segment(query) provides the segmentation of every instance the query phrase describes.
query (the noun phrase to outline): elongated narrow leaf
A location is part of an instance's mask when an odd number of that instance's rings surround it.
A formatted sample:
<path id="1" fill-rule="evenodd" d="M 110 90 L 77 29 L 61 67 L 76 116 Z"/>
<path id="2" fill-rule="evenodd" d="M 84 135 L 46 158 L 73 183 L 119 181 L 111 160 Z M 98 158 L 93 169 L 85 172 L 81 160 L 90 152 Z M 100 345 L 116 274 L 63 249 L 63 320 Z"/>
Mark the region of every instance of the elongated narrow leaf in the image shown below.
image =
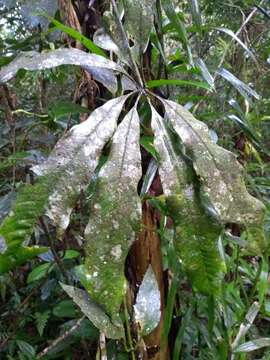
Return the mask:
<path id="1" fill-rule="evenodd" d="M 241 339 L 243 339 L 252 325 L 254 321 L 257 316 L 260 309 L 258 302 L 254 302 L 250 307 L 245 317 L 245 321 L 242 323 L 241 324 L 237 335 L 231 346 L 233 350 L 237 348 Z"/>
<path id="2" fill-rule="evenodd" d="M 92 53 L 102 56 L 106 58 L 107 57 L 105 53 L 88 38 L 74 29 L 63 24 L 58 21 L 52 17 L 49 16 L 44 13 L 43 14 L 44 18 L 45 17 L 51 22 L 55 25 L 55 28 L 65 33 L 75 40 L 79 41 L 82 45 Z"/>
<path id="3" fill-rule="evenodd" d="M 121 72 L 124 72 L 123 68 L 119 65 L 114 62 L 104 58 L 104 57 L 94 54 L 90 54 L 80 50 L 74 48 L 70 49 L 57 49 L 57 50 L 40 53 L 34 51 L 24 52 L 18 56 L 10 63 L 6 66 L 1 69 L 0 74 L 0 84 L 8 81 L 15 76 L 19 69 L 23 69 L 31 71 L 47 69 L 56 67 L 62 65 L 71 65 L 86 66 L 102 68 L 109 69 Z"/>
<path id="4" fill-rule="evenodd" d="M 124 263 L 130 246 L 135 238 L 135 231 L 140 221 L 141 205 L 137 192 L 137 186 L 141 176 L 141 166 L 139 136 L 139 117 L 135 106 L 129 112 L 118 127 L 112 140 L 112 146 L 108 160 L 101 170 L 99 176 L 91 210 L 89 223 L 86 228 L 85 233 L 86 244 L 85 251 L 86 255 L 85 264 L 86 277 L 88 280 L 87 289 L 91 297 L 106 310 L 109 315 L 113 316 L 117 314 L 122 301 L 125 288 Z"/>
<path id="5" fill-rule="evenodd" d="M 241 45 L 241 46 L 246 52 L 254 61 L 257 65 L 257 60 L 255 56 L 251 50 L 246 46 L 232 30 L 226 28 L 220 27 L 216 29 L 218 30 L 225 33 L 232 37 L 237 43 Z"/>
<path id="6" fill-rule="evenodd" d="M 203 202 L 209 211 L 213 212 L 220 222 L 225 223 L 237 223 L 246 227 L 246 231 L 249 237 L 249 249 L 257 254 L 266 250 L 268 246 L 264 234 L 262 226 L 265 212 L 265 207 L 261 202 L 249 194 L 244 183 L 243 173 L 243 169 L 236 159 L 235 155 L 214 143 L 209 135 L 209 128 L 203 123 L 195 119 L 192 114 L 180 105 L 172 101 L 162 100 L 165 108 L 167 118 L 170 123 L 182 141 L 186 149 L 187 153 L 192 159 L 194 169 L 200 181 L 200 195 Z"/>
<path id="7" fill-rule="evenodd" d="M 270 338 L 257 338 L 259 339 L 255 339 L 242 344 L 233 351 L 236 353 L 242 353 L 240 352 L 246 353 L 254 351 L 260 349 L 264 347 L 270 347 Z"/>
<path id="8" fill-rule="evenodd" d="M 189 277 L 194 288 L 206 294 L 210 294 L 217 293 L 220 285 L 221 275 L 224 265 L 218 251 L 217 241 L 221 233 L 221 226 L 209 215 L 204 210 L 200 203 L 200 199 L 193 186 L 192 179 L 189 174 L 190 170 L 181 156 L 177 154 L 173 146 L 170 138 L 170 134 L 165 122 L 156 111 L 152 107 L 152 126 L 155 136 L 154 145 L 158 152 L 160 157 L 160 162 L 159 171 L 166 200 L 169 215 L 173 220 L 175 228 L 175 247 L 184 269 Z"/>
<path id="9" fill-rule="evenodd" d="M 119 339 L 124 337 L 124 328 L 119 318 L 113 324 L 110 319 L 104 312 L 99 305 L 92 301 L 86 291 L 70 286 L 64 284 L 60 284 L 64 290 L 73 300 L 80 308 L 83 313 L 100 331 L 104 333 L 107 338 Z"/>
<path id="10" fill-rule="evenodd" d="M 148 88 L 152 88 L 167 85 L 186 86 L 190 86 L 194 87 L 201 88 L 208 90 L 212 90 L 211 89 L 207 83 L 205 83 L 197 81 L 193 81 L 177 79 L 160 79 L 158 80 L 151 80 L 147 82 L 147 86 Z"/>
<path id="11" fill-rule="evenodd" d="M 211 88 L 214 88 L 214 79 L 212 75 L 210 73 L 206 65 L 202 59 L 200 58 L 198 59 L 196 59 L 195 64 L 200 70 L 203 78 L 208 83 Z"/>
<path id="12" fill-rule="evenodd" d="M 154 14 L 155 0 L 144 0 L 138 1 L 128 0 L 124 0 L 125 20 L 124 24 L 127 31 L 129 35 L 133 40 L 136 48 L 139 55 L 143 54 L 146 49 L 148 43 L 151 30 L 153 26 Z"/>
<path id="13" fill-rule="evenodd" d="M 190 3 L 190 5 L 192 16 L 193 21 L 198 30 L 201 30 L 202 22 L 198 0 L 191 0 Z"/>
<path id="14" fill-rule="evenodd" d="M 260 95 L 249 86 L 244 83 L 227 70 L 223 68 L 221 68 L 217 70 L 216 73 L 221 76 L 226 80 L 232 84 L 236 89 L 246 100 L 250 102 L 251 101 L 250 97 L 253 97 L 258 100 L 260 99 Z"/>
<path id="15" fill-rule="evenodd" d="M 74 126 L 63 138 L 59 140 L 48 159 L 40 165 L 33 167 L 34 172 L 38 175 L 49 176 L 56 174 L 57 180 L 54 185 L 50 194 L 47 215 L 58 225 L 60 232 L 64 231 L 67 227 L 69 223 L 69 218 L 73 207 L 80 193 L 89 183 L 92 175 L 97 165 L 99 157 L 103 147 L 113 134 L 117 125 L 117 121 L 125 101 L 129 95 L 126 95 L 109 101 L 105 104 L 94 111 L 85 122 Z"/>
<path id="16" fill-rule="evenodd" d="M 114 95 L 117 91 L 118 86 L 117 79 L 115 72 L 109 69 L 105 69 L 103 68 L 101 69 L 97 67 L 84 66 L 83 68 L 92 75 L 93 78 L 97 81 L 101 83 Z"/>
<path id="17" fill-rule="evenodd" d="M 153 270 L 150 264 L 148 269 L 144 276 L 143 280 L 136 298 L 136 302 L 134 306 L 135 316 L 135 320 L 139 325 L 142 336 L 145 336 L 152 332 L 158 325 L 160 320 L 161 314 L 160 308 L 161 304 L 160 293 L 157 281 Z"/>
<path id="18" fill-rule="evenodd" d="M 193 59 L 191 49 L 189 45 L 189 42 L 187 34 L 184 23 L 181 21 L 173 6 L 173 4 L 171 0 L 162 0 L 162 6 L 165 12 L 173 27 L 178 34 L 184 46 L 184 47 L 187 51 L 189 59 L 190 65 L 193 65 Z"/>

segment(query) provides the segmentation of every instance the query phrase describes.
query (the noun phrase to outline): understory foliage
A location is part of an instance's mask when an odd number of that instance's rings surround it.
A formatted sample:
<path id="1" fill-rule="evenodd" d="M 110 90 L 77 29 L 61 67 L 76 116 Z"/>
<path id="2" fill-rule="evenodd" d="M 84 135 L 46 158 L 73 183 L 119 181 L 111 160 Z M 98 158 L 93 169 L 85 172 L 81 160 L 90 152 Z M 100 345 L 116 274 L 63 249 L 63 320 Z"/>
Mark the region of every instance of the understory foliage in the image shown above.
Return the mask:
<path id="1" fill-rule="evenodd" d="M 0 243 L 0 294 L 2 299 L 0 319 L 0 351 L 8 359 L 64 358 L 131 359 L 268 359 L 270 306 L 268 276 L 269 236 L 269 137 L 268 42 L 269 5 L 263 2 L 255 6 L 248 1 L 230 2 L 153 0 L 131 1 L 34 1 L 0 1 L 1 20 L 0 47 L 1 154 Z M 143 231 L 159 235 L 161 278 L 150 259 L 141 281 L 132 288 L 132 261 L 140 267 L 140 259 L 133 259 L 133 248 Z M 154 214 L 154 228 L 147 229 L 141 218 L 147 213 L 146 204 Z M 148 345 L 152 334 L 155 342 Z"/>

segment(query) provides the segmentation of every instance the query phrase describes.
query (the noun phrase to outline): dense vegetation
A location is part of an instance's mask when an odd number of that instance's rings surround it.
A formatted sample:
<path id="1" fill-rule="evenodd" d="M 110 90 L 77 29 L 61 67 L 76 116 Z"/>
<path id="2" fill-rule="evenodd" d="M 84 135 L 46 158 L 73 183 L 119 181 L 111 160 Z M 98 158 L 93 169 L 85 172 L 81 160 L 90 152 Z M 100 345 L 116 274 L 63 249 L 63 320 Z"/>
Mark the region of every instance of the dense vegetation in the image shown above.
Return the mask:
<path id="1" fill-rule="evenodd" d="M 0 1 L 0 157 L 0 359 L 218 359 L 223 360 L 270 359 L 270 291 L 269 287 L 270 167 L 269 36 L 270 2 L 244 0 L 234 1 L 120 0 L 40 0 Z"/>

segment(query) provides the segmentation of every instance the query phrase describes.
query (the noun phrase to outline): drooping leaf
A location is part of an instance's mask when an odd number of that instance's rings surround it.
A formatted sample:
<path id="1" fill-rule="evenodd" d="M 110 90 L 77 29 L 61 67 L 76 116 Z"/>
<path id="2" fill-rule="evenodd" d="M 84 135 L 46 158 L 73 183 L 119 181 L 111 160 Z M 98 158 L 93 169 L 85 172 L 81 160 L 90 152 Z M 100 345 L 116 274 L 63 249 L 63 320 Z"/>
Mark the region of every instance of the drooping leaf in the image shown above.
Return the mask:
<path id="1" fill-rule="evenodd" d="M 103 147 L 114 133 L 119 115 L 126 100 L 129 95 L 127 95 L 108 101 L 107 103 L 93 111 L 89 118 L 84 122 L 71 128 L 62 139 L 60 139 L 49 157 L 43 164 L 33 167 L 34 172 L 38 175 L 49 176 L 52 174 L 57 174 L 57 178 L 49 198 L 49 205 L 47 210 L 47 214 L 55 223 L 59 228 L 60 233 L 66 229 L 69 223 L 69 218 L 73 207 L 80 193 L 88 184 L 98 163 L 98 160 Z"/>
<path id="2" fill-rule="evenodd" d="M 111 36 L 107 33 L 106 32 L 104 28 L 100 28 L 94 33 L 93 40 L 95 44 L 105 50 L 113 52 L 117 55 L 121 54 L 121 52 L 117 44 L 112 40 Z"/>
<path id="3" fill-rule="evenodd" d="M 190 5 L 192 16 L 193 21 L 195 25 L 200 32 L 202 24 L 202 19 L 201 17 L 199 4 L 198 0 L 191 0 L 190 3 Z"/>
<path id="4" fill-rule="evenodd" d="M 90 54 L 85 52 L 78 49 L 73 48 L 67 49 L 64 48 L 51 51 L 40 53 L 33 51 L 23 52 L 19 55 L 11 62 L 6 66 L 1 69 L 0 74 L 0 83 L 4 83 L 8 81 L 15 76 L 19 69 L 23 69 L 31 71 L 47 69 L 56 67 L 62 65 L 71 65 L 95 67 L 114 70 L 120 72 L 124 73 L 125 72 L 122 67 L 114 62 L 103 57 L 95 54 Z"/>
<path id="5" fill-rule="evenodd" d="M 196 59 L 195 64 L 200 70 L 203 78 L 208 83 L 211 88 L 214 88 L 214 79 L 212 75 L 210 73 L 206 65 L 202 59 L 200 58 L 198 59 Z"/>
<path id="6" fill-rule="evenodd" d="M 223 68 L 221 68 L 216 71 L 217 74 L 221 76 L 235 87 L 235 88 L 247 101 L 251 102 L 250 96 L 251 97 L 253 97 L 258 100 L 260 99 L 260 95 L 254 90 L 236 77 L 230 72 Z"/>
<path id="7" fill-rule="evenodd" d="M 169 130 L 165 122 L 152 106 L 152 120 L 151 124 L 155 135 L 154 145 L 158 152 L 160 157 L 159 172 L 169 216 L 173 219 L 175 230 L 175 247 L 184 269 L 189 277 L 194 288 L 202 293 L 209 294 L 217 293 L 219 289 L 221 277 L 221 273 L 224 269 L 224 264 L 219 254 L 217 243 L 219 237 L 222 229 L 215 219 L 205 212 L 202 206 L 197 192 L 193 184 L 192 174 L 185 161 L 174 149 Z"/>
<path id="8" fill-rule="evenodd" d="M 135 318 L 136 322 L 139 324 L 141 335 L 145 336 L 151 333 L 158 325 L 160 320 L 161 314 L 161 309 L 160 311 L 161 304 L 160 293 L 157 281 L 153 270 L 150 264 L 148 269 L 144 276 L 143 280 L 141 284 L 136 298 L 136 302 L 134 306 Z"/>
<path id="9" fill-rule="evenodd" d="M 108 69 L 101 69 L 97 67 L 94 67 L 84 66 L 83 69 L 90 73 L 95 80 L 101 83 L 113 94 L 117 93 L 118 86 L 116 74 L 112 70 Z"/>
<path id="10" fill-rule="evenodd" d="M 237 43 L 241 45 L 241 46 L 246 52 L 253 60 L 256 64 L 258 64 L 257 60 L 255 56 L 251 50 L 246 46 L 232 30 L 226 28 L 220 27 L 215 29 L 217 29 L 217 30 L 225 33 L 232 37 Z"/>
<path id="11" fill-rule="evenodd" d="M 180 19 L 173 6 L 173 4 L 171 0 L 162 0 L 162 6 L 164 10 L 174 29 L 178 34 L 182 43 L 188 54 L 189 61 L 190 65 L 193 65 L 193 58 L 185 26 L 183 22 Z"/>
<path id="12" fill-rule="evenodd" d="M 124 26 L 128 33 L 130 38 L 134 41 L 134 45 L 136 49 L 136 53 L 140 55 L 144 53 L 148 44 L 150 33 L 153 26 L 154 14 L 155 0 L 143 0 L 139 1 L 127 0 L 123 0 L 124 7 L 125 13 L 125 19 Z"/>
<path id="13" fill-rule="evenodd" d="M 116 339 L 124 338 L 124 329 L 120 319 L 119 319 L 112 324 L 111 320 L 100 307 L 94 302 L 90 298 L 86 291 L 70 286 L 64 284 L 60 284 L 64 290 L 73 300 L 79 307 L 83 313 L 100 331 L 104 333 L 107 338 Z"/>
<path id="14" fill-rule="evenodd" d="M 200 196 L 205 207 L 214 214 L 221 223 L 235 223 L 245 226 L 248 235 L 250 251 L 255 252 L 256 254 L 264 252 L 268 247 L 264 234 L 262 225 L 264 220 L 265 208 L 261 202 L 249 194 L 245 186 L 243 168 L 238 162 L 234 154 L 212 142 L 208 127 L 200 121 L 196 120 L 190 112 L 180 105 L 168 100 L 162 100 L 165 108 L 167 119 L 177 133 L 186 149 L 187 154 L 192 159 L 195 172 L 199 178 L 200 186 Z"/>
<path id="15" fill-rule="evenodd" d="M 28 274 L 27 281 L 28 284 L 34 281 L 40 280 L 41 279 L 47 275 L 52 269 L 52 265 L 49 263 L 45 263 L 36 267 Z"/>
<path id="16" fill-rule="evenodd" d="M 92 299 L 104 308 L 109 315 L 113 316 L 117 314 L 122 301 L 125 290 L 124 264 L 130 246 L 135 239 L 135 232 L 140 221 L 141 205 L 137 192 L 137 186 L 141 176 L 141 161 L 140 157 L 139 132 L 140 127 L 138 114 L 135 105 L 124 118 L 113 136 L 111 151 L 107 161 L 100 171 L 96 187 L 96 191 L 92 201 L 90 220 L 85 231 L 86 244 L 85 249 L 86 256 L 85 261 L 85 267 L 87 283 L 86 287 Z"/>
<path id="17" fill-rule="evenodd" d="M 259 338 L 247 342 L 240 345 L 234 350 L 234 353 L 246 353 L 254 351 L 260 349 L 264 347 L 270 347 L 270 338 Z"/>

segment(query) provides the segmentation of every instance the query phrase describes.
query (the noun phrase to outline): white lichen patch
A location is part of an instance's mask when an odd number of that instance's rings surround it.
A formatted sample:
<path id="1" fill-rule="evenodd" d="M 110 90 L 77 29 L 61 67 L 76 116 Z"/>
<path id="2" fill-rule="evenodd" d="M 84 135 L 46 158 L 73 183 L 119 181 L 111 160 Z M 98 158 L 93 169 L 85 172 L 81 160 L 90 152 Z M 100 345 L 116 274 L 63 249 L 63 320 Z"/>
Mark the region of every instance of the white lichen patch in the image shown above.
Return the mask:
<path id="1" fill-rule="evenodd" d="M 121 258 L 122 254 L 122 249 L 121 245 L 117 245 L 113 247 L 110 252 L 111 254 L 115 259 L 115 260 L 119 260 Z"/>

